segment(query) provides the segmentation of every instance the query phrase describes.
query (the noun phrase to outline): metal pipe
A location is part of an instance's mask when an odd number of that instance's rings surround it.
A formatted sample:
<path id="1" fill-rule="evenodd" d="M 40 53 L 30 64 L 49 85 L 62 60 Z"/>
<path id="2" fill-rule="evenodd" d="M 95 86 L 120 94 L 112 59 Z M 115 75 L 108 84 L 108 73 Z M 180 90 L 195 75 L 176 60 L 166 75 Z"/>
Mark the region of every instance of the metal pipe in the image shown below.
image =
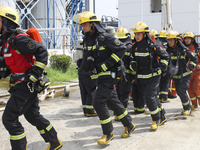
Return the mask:
<path id="1" fill-rule="evenodd" d="M 93 12 L 95 15 L 95 0 L 93 0 Z"/>

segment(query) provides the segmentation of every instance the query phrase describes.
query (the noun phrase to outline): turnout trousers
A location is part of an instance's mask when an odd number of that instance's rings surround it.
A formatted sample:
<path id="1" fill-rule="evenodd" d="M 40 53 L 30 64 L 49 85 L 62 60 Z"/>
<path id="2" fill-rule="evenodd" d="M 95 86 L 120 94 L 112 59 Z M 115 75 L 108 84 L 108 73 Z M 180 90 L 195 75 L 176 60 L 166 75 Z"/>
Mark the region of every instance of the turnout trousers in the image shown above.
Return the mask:
<path id="1" fill-rule="evenodd" d="M 169 84 L 170 80 L 170 73 L 169 75 L 168 70 L 165 76 L 163 76 L 161 75 L 159 92 L 159 99 L 163 99 L 161 98 L 167 99 L 168 97 Z"/>
<path id="2" fill-rule="evenodd" d="M 133 103 L 135 112 L 141 113 L 145 111 L 145 103 L 143 94 L 141 90 L 138 85 L 138 82 L 134 81 L 136 82 L 133 82 L 132 87 L 132 91 Z"/>
<path id="3" fill-rule="evenodd" d="M 127 81 L 122 81 L 120 80 L 117 85 L 116 88 L 117 94 L 119 99 L 124 106 L 126 108 L 127 108 L 130 94 L 131 90 L 132 75 L 127 73 L 126 76 Z"/>
<path id="4" fill-rule="evenodd" d="M 83 73 L 79 74 L 79 83 L 81 98 L 82 102 L 82 106 L 84 114 L 94 114 L 95 112 L 93 106 L 93 102 L 96 89 L 96 80 L 92 80 L 90 76 L 90 74 L 81 74 Z"/>
<path id="5" fill-rule="evenodd" d="M 144 98 L 145 102 L 149 110 L 153 121 L 156 121 L 160 119 L 162 114 L 163 116 L 165 113 L 165 111 L 158 99 L 157 96 L 159 85 L 160 80 L 160 76 L 155 76 L 147 79 L 144 79 L 138 78 L 137 81 L 140 92 L 138 93 L 145 97 Z"/>
<path id="6" fill-rule="evenodd" d="M 182 77 L 182 81 L 181 79 L 175 79 L 174 77 L 175 84 L 174 82 L 176 89 L 177 93 L 181 100 L 183 107 L 184 110 L 190 110 L 191 108 L 190 99 L 187 93 L 187 91 L 189 87 L 189 81 L 192 74 L 189 74 L 189 75 Z"/>
<path id="7" fill-rule="evenodd" d="M 190 82 L 188 91 L 190 98 L 190 99 L 192 103 L 192 105 L 197 106 L 198 104 L 197 100 L 200 100 L 200 70 L 196 71 L 198 72 L 193 72 L 191 79 L 190 77 Z"/>
<path id="8" fill-rule="evenodd" d="M 10 139 L 12 150 L 26 150 L 26 143 L 27 145 L 26 135 L 24 129 L 22 125 L 19 121 L 19 116 L 24 115 L 27 121 L 37 128 L 39 132 L 45 141 L 45 142 L 49 142 L 53 141 L 53 139 L 57 138 L 57 133 L 49 121 L 42 116 L 39 111 L 40 108 L 38 104 L 39 102 L 36 91 L 31 93 L 27 86 L 27 83 L 23 82 L 17 84 L 13 87 L 10 90 L 11 96 L 6 106 L 5 110 L 3 114 L 2 120 L 5 127 L 8 131 L 10 135 Z"/>
<path id="9" fill-rule="evenodd" d="M 132 119 L 129 115 L 127 111 L 123 105 L 118 98 L 116 90 L 113 86 L 114 86 L 114 81 L 115 81 L 112 77 L 108 75 L 109 76 L 102 76 L 98 78 L 97 83 L 97 88 L 93 104 L 94 108 L 96 111 L 100 120 L 101 126 L 102 126 L 103 134 L 109 134 L 113 131 L 113 127 L 112 123 L 111 118 L 108 111 L 108 106 L 111 110 L 115 111 L 114 112 L 118 117 L 122 123 L 123 125 L 127 127 L 131 125 L 132 121 Z"/>

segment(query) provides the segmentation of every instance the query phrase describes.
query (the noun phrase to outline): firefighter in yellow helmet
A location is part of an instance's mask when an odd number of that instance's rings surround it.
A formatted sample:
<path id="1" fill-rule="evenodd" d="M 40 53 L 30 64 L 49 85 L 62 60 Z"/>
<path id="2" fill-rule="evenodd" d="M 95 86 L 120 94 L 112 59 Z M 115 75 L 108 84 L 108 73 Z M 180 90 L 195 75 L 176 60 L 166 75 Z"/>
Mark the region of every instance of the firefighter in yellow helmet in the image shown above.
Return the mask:
<path id="1" fill-rule="evenodd" d="M 132 52 L 133 56 L 133 60 L 130 65 L 130 68 L 135 71 L 136 71 L 136 76 L 135 81 L 138 87 L 140 88 L 138 92 L 139 92 L 139 97 L 144 97 L 146 104 L 149 109 L 152 119 L 152 123 L 150 128 L 151 130 L 155 130 L 161 125 L 165 122 L 166 122 L 165 111 L 158 99 L 157 96 L 159 85 L 160 77 L 161 73 L 165 73 L 168 63 L 168 56 L 167 52 L 160 47 L 154 42 L 152 40 L 149 34 L 149 30 L 148 26 L 144 23 L 142 22 L 138 22 L 134 27 L 133 29 L 135 34 L 135 38 L 136 42 L 133 46 Z M 160 58 L 160 62 L 156 61 L 159 56 Z"/>
<path id="2" fill-rule="evenodd" d="M 117 37 L 121 42 L 125 44 L 127 48 L 123 58 L 122 59 L 123 62 L 126 69 L 125 75 L 126 73 L 126 78 L 124 79 L 120 79 L 120 80 L 117 85 L 116 88 L 119 99 L 122 103 L 126 109 L 127 109 L 129 98 L 129 97 L 131 90 L 131 82 L 133 78 L 133 74 L 135 74 L 135 72 L 131 71 L 129 67 L 129 66 L 131 59 L 131 54 L 130 54 L 132 47 L 132 40 L 128 31 L 125 27 L 119 27 L 117 31 Z M 118 120 L 118 118 L 119 117 L 115 116 L 115 120 Z"/>
<path id="3" fill-rule="evenodd" d="M 168 98 L 168 93 L 170 78 L 170 76 L 168 71 L 166 71 L 166 73 L 161 75 L 161 77 L 159 89 L 159 101 L 163 103 L 167 103 L 171 101 Z M 157 41 L 156 39 L 156 43 L 166 50 L 167 46 L 167 32 L 164 30 L 162 30 L 158 36 Z"/>
<path id="4" fill-rule="evenodd" d="M 167 50 L 170 55 L 169 69 L 169 73 L 170 73 L 172 77 L 175 82 L 175 85 L 177 93 L 181 100 L 183 107 L 182 115 L 189 115 L 191 112 L 191 106 L 189 97 L 187 93 L 187 91 L 189 87 L 189 80 L 192 74 L 194 67 L 196 67 L 197 59 L 197 58 L 194 53 L 189 50 L 181 41 L 179 33 L 176 31 L 173 30 L 168 33 L 167 38 L 168 42 L 168 46 Z"/>
<path id="5" fill-rule="evenodd" d="M 188 91 L 190 98 L 190 99 L 192 103 L 192 108 L 194 109 L 198 107 L 198 100 L 200 103 L 200 89 L 199 91 L 200 87 L 200 54 L 199 49 L 200 49 L 197 43 L 196 44 L 195 36 L 192 32 L 189 32 L 185 33 L 185 34 L 183 38 L 184 41 L 183 42 L 188 48 L 191 51 L 196 55 L 198 59 L 197 64 L 193 71 L 192 75 L 190 79 L 190 82 Z"/>
<path id="6" fill-rule="evenodd" d="M 74 20 L 76 22 L 81 26 L 84 34 L 83 44 L 85 51 L 83 58 L 83 61 L 80 67 L 81 70 L 86 72 L 91 71 L 97 73 L 90 77 L 97 79 L 97 88 L 94 99 L 93 106 L 97 113 L 98 117 L 99 117 L 103 132 L 103 136 L 99 139 L 97 143 L 101 145 L 107 144 L 111 140 L 113 139 L 113 129 L 111 117 L 110 117 L 107 106 L 113 110 L 123 124 L 125 128 L 125 132 L 120 136 L 123 138 L 128 138 L 133 130 L 135 129 L 135 125 L 132 122 L 132 120 L 127 111 L 119 100 L 117 96 L 116 90 L 114 86 L 122 74 L 123 68 L 122 64 L 121 59 L 125 52 L 126 46 L 115 37 L 107 33 L 101 25 L 99 20 L 97 19 L 96 15 L 90 12 L 86 11 L 87 12 L 80 13 L 75 15 Z"/>
<path id="7" fill-rule="evenodd" d="M 155 37 L 156 40 L 158 36 L 158 32 L 154 29 L 151 29 L 153 30 L 150 30 L 149 34 Z"/>
<path id="8" fill-rule="evenodd" d="M 57 133 L 51 123 L 39 113 L 39 101 L 37 96 L 39 91 L 37 91 L 36 85 L 39 85 L 39 83 L 48 60 L 48 54 L 47 50 L 43 45 L 30 38 L 29 38 L 27 34 L 21 32 L 16 28 L 20 26 L 18 25 L 19 17 L 17 11 L 10 7 L 4 6 L 0 6 L 0 28 L 2 44 L 2 50 L 0 53 L 0 58 L 4 60 L 6 65 L 9 67 L 10 79 L 10 91 L 11 95 L 7 104 L 4 112 L 2 117 L 2 121 L 5 127 L 8 131 L 10 135 L 10 141 L 12 150 L 27 150 L 27 145 L 26 134 L 23 127 L 19 121 L 19 116 L 24 115 L 27 121 L 37 128 L 39 132 L 45 141 L 50 143 L 47 150 L 56 150 L 63 146 L 60 141 L 57 137 Z M 32 58 L 35 56 L 36 60 Z M 3 64 L 0 62 L 1 66 Z M 0 68 L 0 72 L 2 71 Z"/>

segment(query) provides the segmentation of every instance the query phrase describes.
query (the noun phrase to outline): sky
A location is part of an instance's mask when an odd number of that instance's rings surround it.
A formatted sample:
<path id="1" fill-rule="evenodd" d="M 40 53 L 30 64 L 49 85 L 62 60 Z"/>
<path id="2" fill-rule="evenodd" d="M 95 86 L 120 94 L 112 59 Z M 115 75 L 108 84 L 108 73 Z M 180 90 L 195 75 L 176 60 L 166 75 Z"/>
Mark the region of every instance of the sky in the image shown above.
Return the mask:
<path id="1" fill-rule="evenodd" d="M 118 0 L 95 0 L 95 14 L 96 14 L 98 19 L 101 19 L 102 15 L 116 17 L 117 19 L 118 15 L 118 9 L 117 11 L 118 4 Z M 93 11 L 93 0 L 90 0 L 90 11 L 94 12 Z"/>

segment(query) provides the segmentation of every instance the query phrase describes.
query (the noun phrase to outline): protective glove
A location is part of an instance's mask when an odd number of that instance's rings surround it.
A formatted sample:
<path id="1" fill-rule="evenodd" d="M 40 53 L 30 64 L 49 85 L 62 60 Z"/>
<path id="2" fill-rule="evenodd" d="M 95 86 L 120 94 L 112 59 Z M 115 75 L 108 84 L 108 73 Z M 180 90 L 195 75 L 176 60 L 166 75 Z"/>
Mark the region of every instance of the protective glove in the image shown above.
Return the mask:
<path id="1" fill-rule="evenodd" d="M 32 66 L 31 68 L 26 71 L 25 76 L 26 74 L 26 79 L 31 82 L 34 83 L 38 81 L 41 76 L 42 78 L 43 70 L 43 69 L 36 66 Z"/>
<path id="2" fill-rule="evenodd" d="M 110 67 L 110 63 L 109 65 L 108 61 L 105 61 L 103 62 L 99 64 L 98 64 L 97 68 L 98 66 L 98 70 L 102 71 L 100 72 L 104 72 L 107 71 Z"/>
<path id="3" fill-rule="evenodd" d="M 129 67 L 131 71 L 136 71 L 137 69 L 137 62 L 135 61 L 131 61 Z"/>

